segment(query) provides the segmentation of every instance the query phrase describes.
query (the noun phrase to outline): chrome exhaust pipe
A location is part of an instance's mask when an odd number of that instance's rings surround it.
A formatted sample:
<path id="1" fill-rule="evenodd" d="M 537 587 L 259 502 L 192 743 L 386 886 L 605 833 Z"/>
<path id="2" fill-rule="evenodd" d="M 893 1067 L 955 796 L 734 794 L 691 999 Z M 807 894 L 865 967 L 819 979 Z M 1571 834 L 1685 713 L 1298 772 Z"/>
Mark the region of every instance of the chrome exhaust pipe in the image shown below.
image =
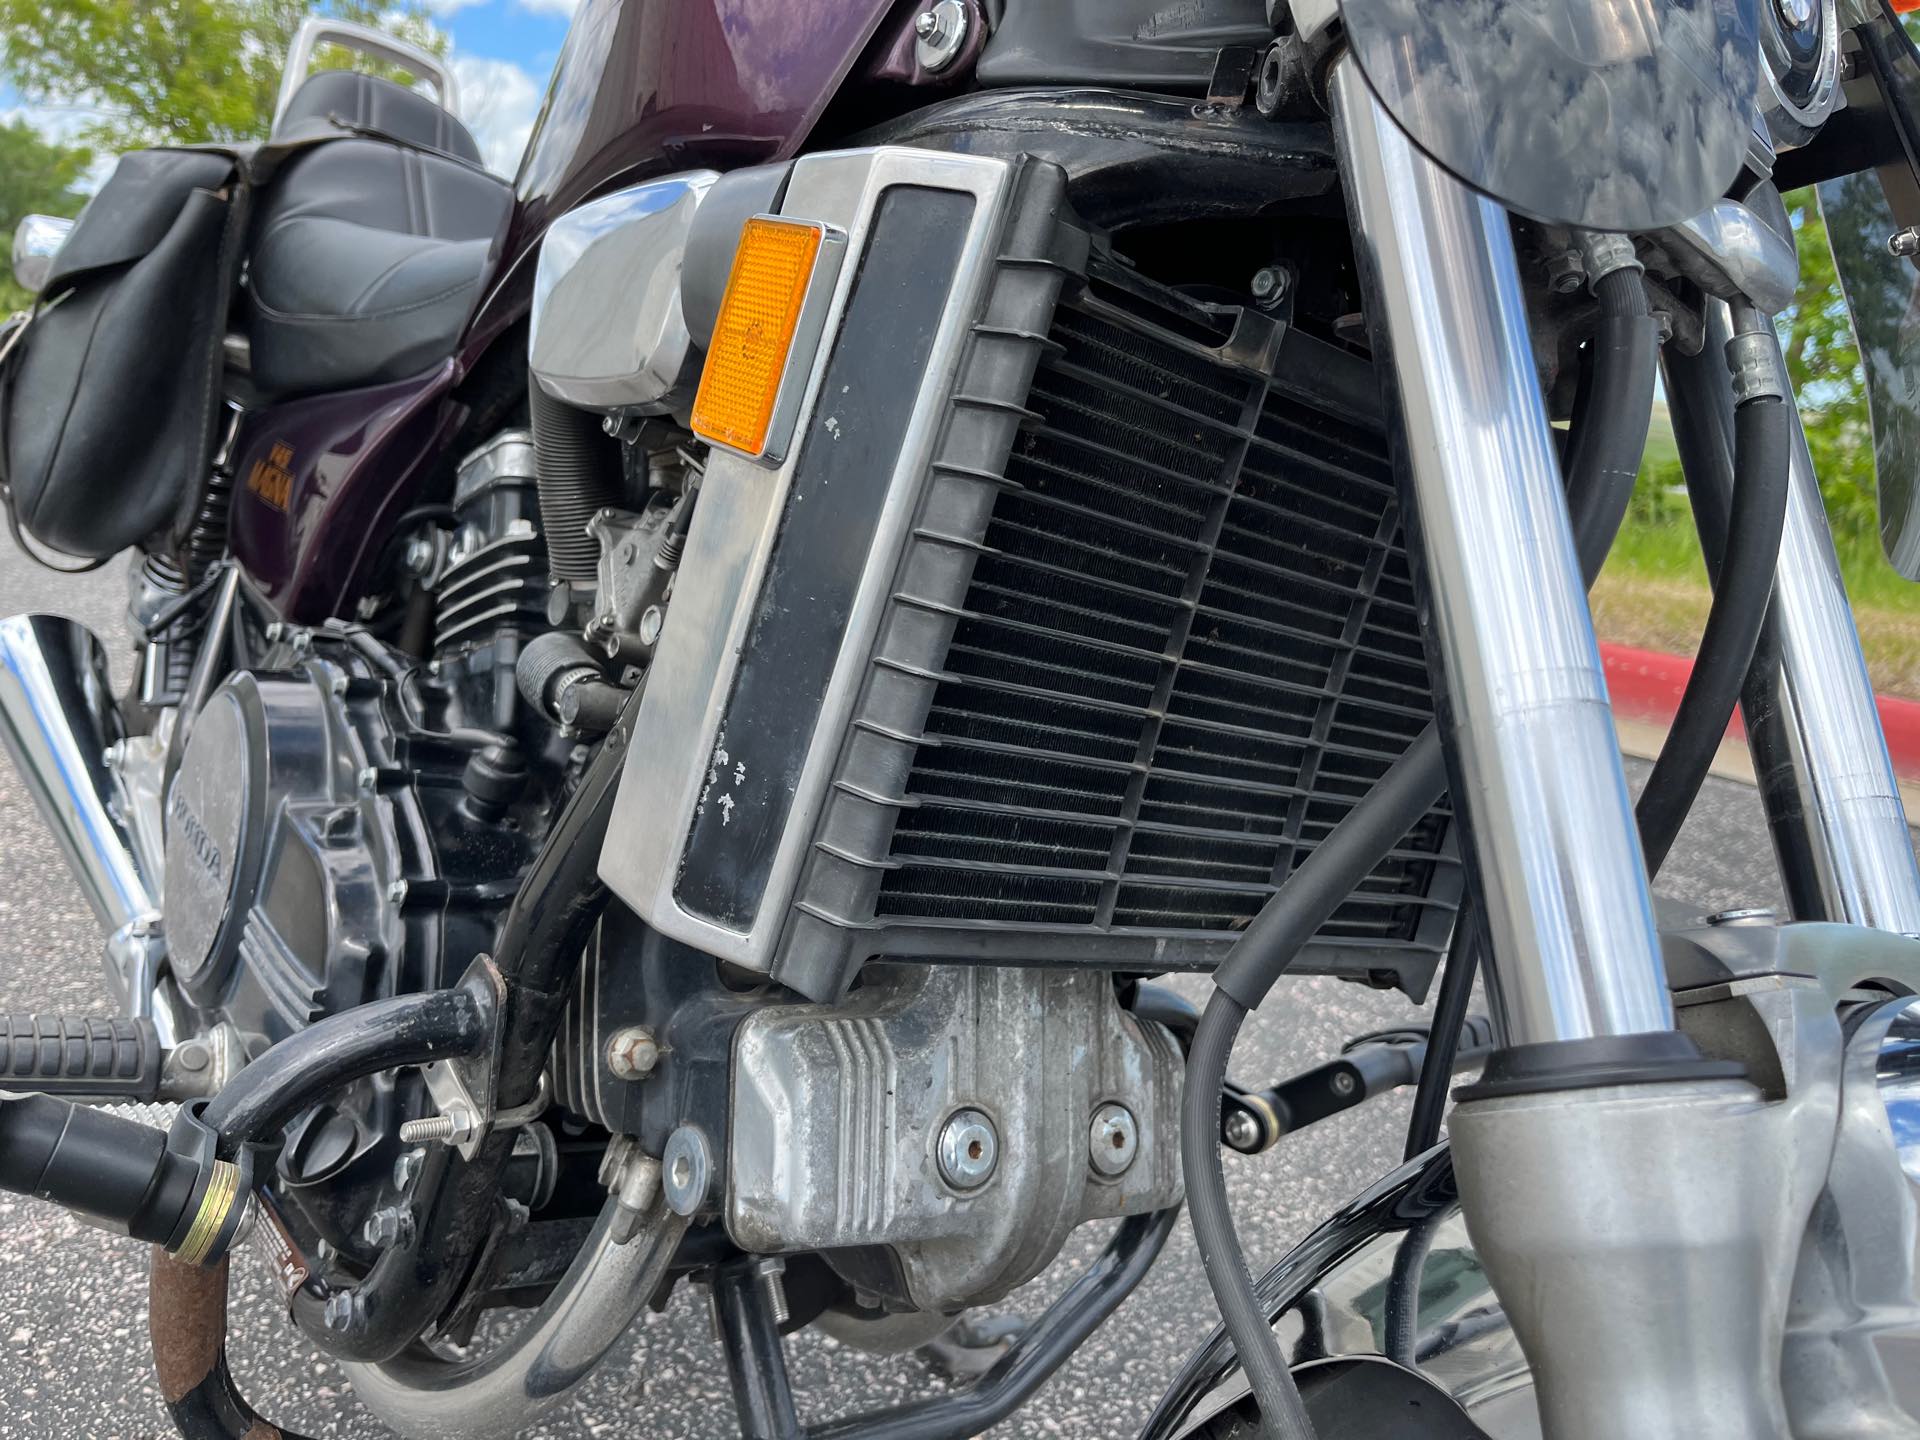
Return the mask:
<path id="1" fill-rule="evenodd" d="M 61 847 L 79 887 L 108 934 L 106 969 L 120 1005 L 130 1014 L 151 1017 L 161 947 L 158 900 L 136 860 L 128 832 L 114 811 L 112 778 L 105 761 L 106 748 L 124 734 L 113 700 L 103 644 L 86 626 L 58 615 L 26 614 L 0 620 L 0 737 L 36 806 Z"/>

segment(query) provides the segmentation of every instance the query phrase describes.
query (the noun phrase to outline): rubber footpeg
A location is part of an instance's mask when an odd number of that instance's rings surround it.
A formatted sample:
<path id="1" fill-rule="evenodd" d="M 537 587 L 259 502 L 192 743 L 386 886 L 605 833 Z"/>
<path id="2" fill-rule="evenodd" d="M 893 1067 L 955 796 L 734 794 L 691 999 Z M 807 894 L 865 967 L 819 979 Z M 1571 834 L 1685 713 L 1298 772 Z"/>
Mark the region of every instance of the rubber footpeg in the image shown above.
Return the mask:
<path id="1" fill-rule="evenodd" d="M 163 1050 L 151 1020 L 140 1019 L 16 1014 L 0 1016 L 0 1090 L 130 1101 L 151 1101 L 159 1094 Z"/>

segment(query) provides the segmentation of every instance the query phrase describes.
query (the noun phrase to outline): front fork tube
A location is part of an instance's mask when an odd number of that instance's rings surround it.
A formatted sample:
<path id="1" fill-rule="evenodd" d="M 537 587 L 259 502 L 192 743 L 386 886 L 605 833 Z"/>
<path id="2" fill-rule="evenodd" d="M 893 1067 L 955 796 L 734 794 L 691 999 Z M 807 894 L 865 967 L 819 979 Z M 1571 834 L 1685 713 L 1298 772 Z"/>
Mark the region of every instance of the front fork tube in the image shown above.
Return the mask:
<path id="1" fill-rule="evenodd" d="M 1531 348 L 1508 216 L 1419 153 L 1373 97 L 1351 59 L 1340 60 L 1331 81 L 1336 133 L 1376 354 L 1389 362 L 1416 572 L 1427 604 L 1451 786 L 1492 941 L 1488 975 L 1509 1043 L 1451 1121 L 1456 1168 L 1469 1230 L 1534 1370 L 1548 1440 L 1759 1440 L 1786 1436 L 1777 1371 L 1789 1280 L 1812 1194 L 1783 1204 L 1772 1149 L 1751 1121 L 1764 1110 L 1751 1086 L 1706 1060 L 1675 1032 L 1642 859 Z"/>
<path id="2" fill-rule="evenodd" d="M 1851 923 L 1906 934 L 1920 933 L 1920 873 L 1804 434 L 1796 421 L 1782 548 L 1767 633 L 1742 699 L 1745 727 L 1791 913 L 1795 920 Z M 1696 357 L 1668 349 L 1663 364 L 1678 445 L 1703 536 L 1724 534 L 1732 476 L 1732 400 L 1719 356 L 1732 328 L 1725 303 L 1708 302 L 1704 348 Z"/>

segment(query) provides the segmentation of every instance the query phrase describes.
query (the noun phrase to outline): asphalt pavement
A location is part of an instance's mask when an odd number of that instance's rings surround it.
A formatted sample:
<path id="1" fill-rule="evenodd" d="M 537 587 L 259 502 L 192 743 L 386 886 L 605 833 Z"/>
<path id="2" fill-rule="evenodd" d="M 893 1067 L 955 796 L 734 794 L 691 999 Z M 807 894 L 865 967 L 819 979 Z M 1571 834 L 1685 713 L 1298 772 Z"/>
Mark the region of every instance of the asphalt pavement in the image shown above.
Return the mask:
<path id="1" fill-rule="evenodd" d="M 146 1251 L 33 1201 L 0 1198 L 0 1440 L 118 1440 L 172 1435 L 151 1374 L 146 1333 Z M 990 1433 L 998 1437 L 1131 1437 L 1183 1357 L 1209 1332 L 1216 1314 L 1184 1219 L 1152 1275 L 1026 1409 Z M 99 968 L 100 934 L 10 764 L 0 768 L 0 1010 L 96 1012 L 109 1004 Z M 683 1285 L 663 1314 L 646 1316 L 595 1377 L 534 1435 L 550 1437 L 733 1437 L 731 1402 L 703 1294 Z M 1250 1262 L 1257 1272 L 1397 1160 L 1407 1107 L 1397 1096 L 1322 1123 L 1259 1158 L 1226 1157 L 1229 1185 Z M 339 1368 L 305 1344 L 271 1299 L 262 1261 L 252 1251 L 235 1259 L 230 1353 L 243 1389 L 270 1420 L 300 1435 L 374 1437 L 391 1434 L 357 1404 Z M 1350 1035 L 1411 1019 L 1419 1012 L 1404 999 L 1322 977 L 1285 981 L 1243 1032 L 1233 1067 L 1237 1079 L 1267 1083 L 1331 1056 Z M 1780 903 L 1762 812 L 1750 788 L 1711 779 L 1663 877 L 1662 889 L 1702 910 Z M 942 1390 L 945 1384 L 914 1357 L 877 1359 L 803 1332 L 788 1347 L 794 1387 L 805 1420 L 823 1420 Z M 124 624 L 125 580 L 119 564 L 80 578 L 50 574 L 0 545 L 0 615 L 38 609 L 79 617 L 106 639 L 121 683 L 132 656 Z M 1074 1236 L 1053 1270 L 1015 1297 L 1010 1309 L 1040 1309 L 1104 1243 L 1108 1227 L 1091 1225 Z M 1189 977 L 1176 983 L 1197 1000 L 1205 987 Z M 1628 762 L 1636 785 L 1649 767 Z"/>

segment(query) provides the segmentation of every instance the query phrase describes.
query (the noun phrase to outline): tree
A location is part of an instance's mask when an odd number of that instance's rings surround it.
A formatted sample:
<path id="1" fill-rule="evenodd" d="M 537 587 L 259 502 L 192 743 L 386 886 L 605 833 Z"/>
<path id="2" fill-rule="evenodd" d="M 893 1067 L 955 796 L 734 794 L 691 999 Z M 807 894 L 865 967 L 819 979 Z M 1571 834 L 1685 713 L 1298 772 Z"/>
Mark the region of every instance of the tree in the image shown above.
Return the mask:
<path id="1" fill-rule="evenodd" d="M 0 228 L 0 254 L 11 254 L 12 232 L 21 217 L 32 212 L 68 216 L 77 212 L 86 197 L 77 189 L 92 159 L 90 150 L 50 142 L 26 122 L 17 119 L 0 127 Z M 24 308 L 31 298 L 13 282 L 9 272 L 0 281 L 0 315 Z"/>
<path id="2" fill-rule="evenodd" d="M 1812 189 L 1791 192 L 1785 197 L 1795 230 L 1801 273 L 1792 311 L 1782 324 L 1784 353 L 1806 431 L 1810 453 L 1835 530 L 1849 536 L 1871 535 L 1877 528 L 1874 461 L 1864 371 L 1837 273 L 1828 233 Z"/>
<path id="3" fill-rule="evenodd" d="M 286 52 L 302 22 L 313 12 L 371 25 L 440 54 L 447 41 L 430 23 L 420 0 L 403 0 L 391 5 L 354 0 L 124 0 L 0 0 L 0 65 L 17 88 L 32 99 L 88 108 L 100 116 L 86 130 L 86 139 L 112 152 L 165 142 L 258 140 L 268 131 Z M 336 47 L 326 47 L 314 62 L 322 68 L 360 62 Z"/>

